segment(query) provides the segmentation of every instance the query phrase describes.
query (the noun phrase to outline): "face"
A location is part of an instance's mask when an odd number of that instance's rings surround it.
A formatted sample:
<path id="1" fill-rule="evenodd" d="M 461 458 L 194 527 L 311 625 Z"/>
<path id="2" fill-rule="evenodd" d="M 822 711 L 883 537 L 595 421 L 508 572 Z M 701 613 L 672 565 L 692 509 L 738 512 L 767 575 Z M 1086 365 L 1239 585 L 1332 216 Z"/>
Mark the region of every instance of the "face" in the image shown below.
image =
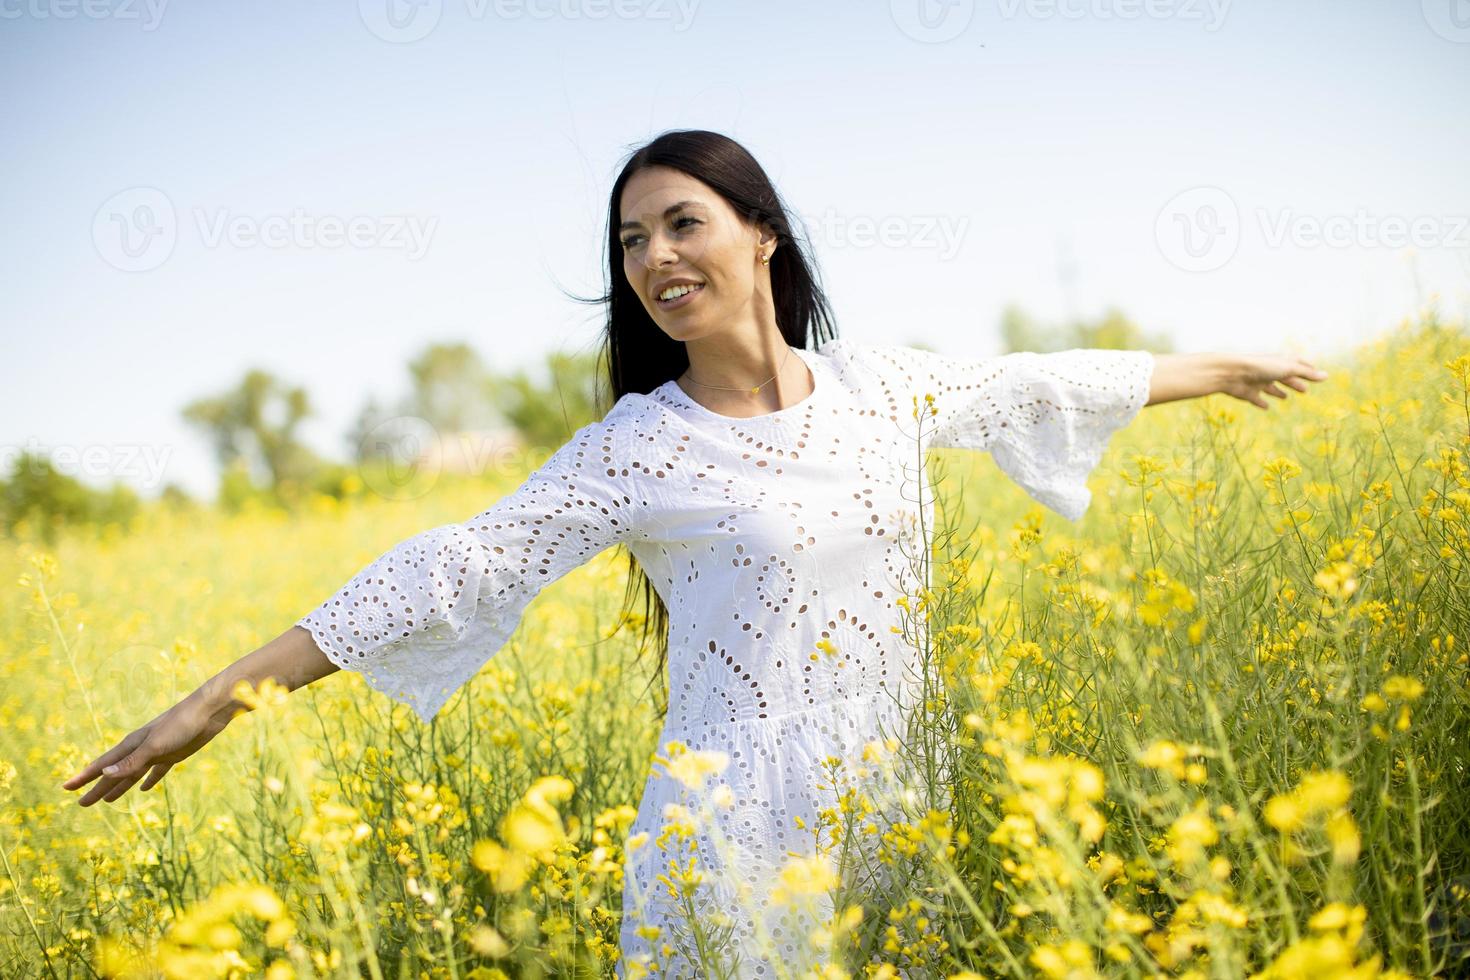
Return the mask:
<path id="1" fill-rule="evenodd" d="M 652 167 L 636 172 L 623 187 L 620 216 L 624 274 L 656 324 L 675 340 L 687 341 L 746 322 L 755 322 L 760 305 L 771 306 L 769 269 L 760 262 L 759 253 L 774 254 L 775 238 L 746 221 L 713 189 L 683 172 L 665 167 Z M 680 282 L 693 289 L 668 301 L 659 298 L 659 293 Z"/>

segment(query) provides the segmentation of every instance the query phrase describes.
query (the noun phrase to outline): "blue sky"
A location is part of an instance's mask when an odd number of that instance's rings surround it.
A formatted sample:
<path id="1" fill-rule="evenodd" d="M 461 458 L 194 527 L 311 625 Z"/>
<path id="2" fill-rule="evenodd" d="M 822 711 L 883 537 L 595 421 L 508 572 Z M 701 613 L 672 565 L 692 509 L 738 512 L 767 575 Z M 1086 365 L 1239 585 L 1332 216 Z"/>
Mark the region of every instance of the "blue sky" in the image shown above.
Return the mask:
<path id="1" fill-rule="evenodd" d="M 467 341 L 500 368 L 538 363 L 549 349 L 590 350 L 600 328 L 595 312 L 562 296 L 600 290 L 605 198 L 629 148 L 667 128 L 717 129 L 750 147 L 809 230 L 841 332 L 866 342 L 923 343 L 959 356 L 995 353 L 999 312 L 1011 302 L 1044 319 L 1118 307 L 1183 350 L 1289 351 L 1321 359 L 1385 330 L 1433 296 L 1451 316 L 1470 309 L 1470 132 L 1463 101 L 1470 88 L 1470 1 L 1235 3 L 1222 0 L 902 0 L 800 6 L 759 0 L 447 0 L 221 4 L 124 0 L 0 0 L 5 235 L 0 238 L 0 314 L 7 350 L 0 387 L 0 446 L 89 454 L 88 483 L 118 475 L 151 495 L 166 481 L 212 493 L 216 474 L 207 442 L 179 420 L 185 402 L 231 385 L 252 365 L 308 386 L 317 412 L 305 435 L 324 454 L 344 457 L 343 433 L 368 395 L 391 401 L 405 389 L 405 361 L 430 341 Z"/>

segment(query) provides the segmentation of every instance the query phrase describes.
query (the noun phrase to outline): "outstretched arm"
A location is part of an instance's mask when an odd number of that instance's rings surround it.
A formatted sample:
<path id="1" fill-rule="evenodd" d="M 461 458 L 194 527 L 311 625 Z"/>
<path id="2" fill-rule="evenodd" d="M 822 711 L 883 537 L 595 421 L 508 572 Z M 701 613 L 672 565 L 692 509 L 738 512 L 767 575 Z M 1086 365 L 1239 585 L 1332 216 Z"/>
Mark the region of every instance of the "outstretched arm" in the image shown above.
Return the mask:
<path id="1" fill-rule="evenodd" d="M 243 679 L 256 689 L 268 677 L 292 691 L 340 669 L 318 648 L 309 631 L 294 625 L 284 633 L 224 668 L 179 702 L 128 735 L 61 785 L 75 791 L 95 779 L 99 781 L 77 802 L 87 807 L 101 799 L 112 803 L 142 778 L 141 790 L 149 790 L 176 764 L 199 750 L 225 728 L 233 717 L 251 708 L 233 696 L 234 687 Z"/>
<path id="2" fill-rule="evenodd" d="M 291 691 L 345 667 L 362 672 L 370 685 L 410 704 L 426 723 L 512 635 L 527 604 L 542 588 L 607 548 L 639 532 L 641 504 L 627 480 L 631 467 L 620 447 L 622 426 L 632 424 L 628 401 L 602 421 L 584 426 L 516 489 L 470 520 L 433 527 L 395 544 L 284 633 L 221 671 L 184 699 L 132 733 L 61 785 L 72 791 L 98 779 L 79 804 L 116 800 L 141 778 L 144 791 L 159 781 L 172 765 L 199 750 L 247 706 L 231 693 L 241 679 L 256 687 L 268 676 Z"/>
<path id="3" fill-rule="evenodd" d="M 1146 406 L 1217 393 L 1224 393 L 1248 402 L 1264 410 L 1269 407 L 1261 392 L 1283 400 L 1287 394 L 1278 386 L 1284 384 L 1300 392 L 1306 392 L 1306 381 L 1323 381 L 1328 375 L 1305 360 L 1279 355 L 1248 355 L 1224 353 L 1160 353 L 1154 355 L 1155 364 Z"/>

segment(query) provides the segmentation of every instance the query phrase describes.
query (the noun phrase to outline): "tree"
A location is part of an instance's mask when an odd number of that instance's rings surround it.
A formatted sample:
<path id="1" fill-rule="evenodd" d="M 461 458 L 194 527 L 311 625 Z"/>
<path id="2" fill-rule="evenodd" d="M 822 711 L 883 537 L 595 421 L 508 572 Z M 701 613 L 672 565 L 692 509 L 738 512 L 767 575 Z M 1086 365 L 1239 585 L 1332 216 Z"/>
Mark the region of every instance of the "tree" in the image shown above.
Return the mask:
<path id="1" fill-rule="evenodd" d="M 346 436 L 354 463 L 400 456 L 411 456 L 421 451 L 426 434 L 444 435 L 493 428 L 500 420 L 493 391 L 497 383 L 476 352 L 464 343 L 431 344 L 409 363 L 409 394 L 389 405 L 370 395 Z"/>
<path id="2" fill-rule="evenodd" d="M 408 364 L 411 387 L 405 414 L 418 416 L 442 432 L 459 432 L 479 430 L 497 424 L 497 413 L 492 388 L 493 378 L 474 349 L 463 343 L 432 344 Z"/>
<path id="3" fill-rule="evenodd" d="M 264 370 L 250 369 L 236 387 L 219 395 L 196 400 L 183 408 L 184 419 L 204 431 L 213 444 L 217 459 L 224 473 L 241 474 L 271 490 L 278 498 L 291 495 L 295 489 L 307 485 L 322 461 L 296 437 L 299 423 L 312 412 L 305 389 L 288 385 Z"/>
<path id="4" fill-rule="evenodd" d="M 1165 334 L 1147 334 L 1118 309 L 1110 307 L 1096 320 L 1078 318 L 1063 324 L 1041 324 L 1015 306 L 1007 306 L 1002 315 L 1000 328 L 1005 352 L 1024 351 L 1050 352 L 1074 348 L 1145 349 L 1161 352 L 1173 349 L 1172 340 Z"/>
<path id="5" fill-rule="evenodd" d="M 56 469 L 50 458 L 39 454 L 23 452 L 18 455 L 8 480 L 0 483 L 0 513 L 7 531 L 12 531 L 22 523 L 35 527 L 47 543 L 54 543 L 58 532 L 67 525 L 116 523 L 126 525 L 139 510 L 140 502 L 136 493 L 118 481 L 105 491 L 91 489 L 73 477 Z"/>
<path id="6" fill-rule="evenodd" d="M 519 431 L 528 445 L 560 446 L 579 428 L 600 417 L 596 403 L 596 386 L 598 374 L 598 360 L 596 354 L 569 354 L 557 352 L 547 357 L 548 384 L 538 383 L 522 370 L 498 377 L 494 383 L 496 403 L 507 421 Z"/>

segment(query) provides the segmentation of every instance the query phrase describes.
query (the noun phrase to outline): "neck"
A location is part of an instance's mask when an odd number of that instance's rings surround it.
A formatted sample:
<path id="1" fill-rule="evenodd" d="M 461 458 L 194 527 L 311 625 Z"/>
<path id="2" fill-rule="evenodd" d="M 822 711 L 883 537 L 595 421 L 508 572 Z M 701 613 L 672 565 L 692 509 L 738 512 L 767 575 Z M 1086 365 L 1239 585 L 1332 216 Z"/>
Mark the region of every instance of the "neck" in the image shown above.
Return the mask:
<path id="1" fill-rule="evenodd" d="M 804 399 L 814 391 L 815 380 L 802 358 L 794 353 L 779 332 L 774 329 L 755 338 L 709 337 L 686 342 L 690 368 L 675 380 L 687 396 L 710 410 L 734 416 L 747 416 L 779 410 Z"/>

